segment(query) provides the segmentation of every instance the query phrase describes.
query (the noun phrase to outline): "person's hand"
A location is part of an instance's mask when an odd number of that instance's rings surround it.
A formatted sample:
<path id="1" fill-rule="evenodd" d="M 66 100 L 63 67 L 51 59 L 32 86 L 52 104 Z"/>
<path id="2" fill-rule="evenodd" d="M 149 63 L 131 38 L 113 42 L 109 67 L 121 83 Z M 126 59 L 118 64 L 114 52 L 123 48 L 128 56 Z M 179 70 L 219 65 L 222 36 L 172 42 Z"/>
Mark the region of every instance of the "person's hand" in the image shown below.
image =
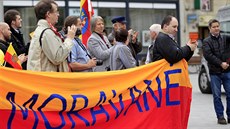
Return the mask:
<path id="1" fill-rule="evenodd" d="M 228 68 L 229 66 L 230 65 L 226 62 L 222 62 L 221 66 L 224 70 Z"/>
<path id="2" fill-rule="evenodd" d="M 197 41 L 193 41 L 193 43 L 190 39 L 189 42 L 187 44 L 193 52 L 194 50 L 195 52 L 196 47 L 197 49 L 198 43 Z"/>
<path id="3" fill-rule="evenodd" d="M 72 39 L 74 39 L 76 33 L 77 27 L 74 25 L 70 26 L 68 26 L 67 30 L 68 28 L 67 32 L 68 30 L 66 37 Z"/>
<path id="4" fill-rule="evenodd" d="M 96 58 L 91 58 L 93 59 L 90 59 L 87 63 L 90 69 L 91 68 L 96 66 Z"/>
<path id="5" fill-rule="evenodd" d="M 131 34 L 132 38 L 131 40 L 133 40 L 130 42 L 135 43 L 137 42 L 137 37 L 139 33 L 140 32 L 133 31 L 135 30 L 130 29 L 128 32 L 130 36 Z"/>
<path id="6" fill-rule="evenodd" d="M 27 61 L 28 56 L 25 56 L 25 54 L 20 54 L 18 57 L 19 60 L 21 64 L 25 62 L 26 61 Z"/>

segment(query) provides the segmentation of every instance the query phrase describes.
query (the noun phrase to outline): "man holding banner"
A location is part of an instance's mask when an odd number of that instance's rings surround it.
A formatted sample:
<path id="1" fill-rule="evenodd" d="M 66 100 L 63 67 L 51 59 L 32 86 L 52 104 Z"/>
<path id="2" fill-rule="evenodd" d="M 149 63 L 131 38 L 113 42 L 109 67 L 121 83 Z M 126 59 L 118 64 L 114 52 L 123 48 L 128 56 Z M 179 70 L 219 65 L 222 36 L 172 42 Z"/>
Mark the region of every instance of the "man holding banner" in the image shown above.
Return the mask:
<path id="1" fill-rule="evenodd" d="M 164 58 L 165 59 L 170 63 L 173 64 L 183 59 L 185 59 L 188 61 L 192 56 L 198 44 L 197 41 L 194 43 L 190 41 L 188 42 L 186 46 L 182 47 L 180 47 L 178 43 L 175 41 L 175 37 L 178 30 L 178 21 L 175 17 L 171 16 L 166 16 L 163 20 L 161 26 L 162 32 L 159 33 L 157 39 L 156 37 L 155 45 L 153 49 L 153 61 L 156 61 Z"/>

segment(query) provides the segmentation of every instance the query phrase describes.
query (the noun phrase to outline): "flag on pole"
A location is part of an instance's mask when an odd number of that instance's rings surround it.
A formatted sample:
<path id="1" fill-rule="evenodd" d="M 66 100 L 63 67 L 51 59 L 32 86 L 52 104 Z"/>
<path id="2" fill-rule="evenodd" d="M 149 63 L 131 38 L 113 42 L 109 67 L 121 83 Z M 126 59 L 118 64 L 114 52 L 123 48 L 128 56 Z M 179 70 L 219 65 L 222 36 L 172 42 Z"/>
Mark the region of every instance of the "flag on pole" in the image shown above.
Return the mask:
<path id="1" fill-rule="evenodd" d="M 87 45 L 87 41 L 91 34 L 90 29 L 90 22 L 91 18 L 94 14 L 94 11 L 92 5 L 91 0 L 81 0 L 80 3 L 80 17 L 82 21 L 82 35 L 80 37 L 82 41 L 83 44 Z"/>
<path id="2" fill-rule="evenodd" d="M 5 54 L 4 60 L 8 63 L 14 68 L 18 69 L 22 69 L 22 67 L 17 55 L 12 45 L 12 44 L 11 42 Z"/>

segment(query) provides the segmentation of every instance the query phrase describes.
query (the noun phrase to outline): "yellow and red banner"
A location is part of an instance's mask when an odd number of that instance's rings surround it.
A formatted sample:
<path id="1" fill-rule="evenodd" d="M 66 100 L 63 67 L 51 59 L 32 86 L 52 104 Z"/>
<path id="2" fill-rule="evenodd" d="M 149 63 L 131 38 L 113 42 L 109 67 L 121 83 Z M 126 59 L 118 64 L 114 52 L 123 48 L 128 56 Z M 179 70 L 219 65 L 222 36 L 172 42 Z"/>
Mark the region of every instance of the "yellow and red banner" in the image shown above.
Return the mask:
<path id="1" fill-rule="evenodd" d="M 0 125 L 1 129 L 77 129 L 186 129 L 187 127 L 190 110 L 192 88 L 189 80 L 187 62 L 183 60 L 173 65 L 168 64 L 164 59 L 156 62 L 135 68 L 125 70 L 104 72 L 78 73 L 35 72 L 0 67 L 0 118 L 1 116 Z"/>
<path id="2" fill-rule="evenodd" d="M 14 68 L 18 69 L 22 69 L 22 67 L 17 55 L 15 50 L 14 49 L 12 45 L 12 44 L 11 42 L 5 54 L 4 60 L 8 63 Z"/>
<path id="3" fill-rule="evenodd" d="M 80 17 L 82 21 L 82 35 L 79 37 L 82 39 L 82 43 L 87 46 L 87 41 L 91 34 L 90 26 L 90 22 L 91 18 L 94 14 L 94 11 L 92 5 L 91 0 L 80 0 Z"/>

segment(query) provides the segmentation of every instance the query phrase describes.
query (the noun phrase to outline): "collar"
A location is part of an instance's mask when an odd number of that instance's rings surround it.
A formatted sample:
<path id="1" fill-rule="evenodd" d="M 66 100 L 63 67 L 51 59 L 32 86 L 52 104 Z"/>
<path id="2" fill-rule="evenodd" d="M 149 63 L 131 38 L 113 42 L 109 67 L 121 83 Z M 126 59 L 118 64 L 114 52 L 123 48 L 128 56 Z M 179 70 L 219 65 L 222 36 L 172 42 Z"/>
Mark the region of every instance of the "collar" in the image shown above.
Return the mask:
<path id="1" fill-rule="evenodd" d="M 94 32 L 102 38 L 103 38 L 103 35 L 94 31 Z"/>
<path id="2" fill-rule="evenodd" d="M 60 33 L 58 33 L 56 28 L 48 21 L 46 21 L 48 25 L 55 34 L 57 36 L 62 40 L 63 43 L 64 41 L 64 40 L 62 36 L 61 37 Z"/>
<path id="3" fill-rule="evenodd" d="M 167 33 L 162 30 L 159 32 L 161 32 L 167 35 L 175 41 L 175 37 L 171 34 Z"/>
<path id="4" fill-rule="evenodd" d="M 16 29 L 12 27 L 10 27 L 10 29 L 13 34 L 18 33 L 16 34 L 20 34 L 20 30 L 18 29 Z"/>
<path id="5" fill-rule="evenodd" d="M 220 34 L 216 36 L 210 33 L 211 38 L 215 39 L 219 39 L 220 38 Z"/>
<path id="6" fill-rule="evenodd" d="M 118 42 L 117 40 L 116 45 L 124 45 L 126 43 L 120 42 Z"/>
<path id="7" fill-rule="evenodd" d="M 17 29 L 13 29 L 18 33 L 19 33 L 21 32 Z"/>
<path id="8" fill-rule="evenodd" d="M 4 44 L 5 45 L 9 45 L 10 43 L 1 39 L 0 38 L 0 42 Z"/>
<path id="9" fill-rule="evenodd" d="M 156 39 L 152 40 L 151 44 L 153 45 L 153 43 L 154 45 L 156 40 L 154 40 Z"/>
<path id="10" fill-rule="evenodd" d="M 211 33 L 210 33 L 212 36 L 217 38 L 221 35 L 219 33 L 217 36 Z"/>

